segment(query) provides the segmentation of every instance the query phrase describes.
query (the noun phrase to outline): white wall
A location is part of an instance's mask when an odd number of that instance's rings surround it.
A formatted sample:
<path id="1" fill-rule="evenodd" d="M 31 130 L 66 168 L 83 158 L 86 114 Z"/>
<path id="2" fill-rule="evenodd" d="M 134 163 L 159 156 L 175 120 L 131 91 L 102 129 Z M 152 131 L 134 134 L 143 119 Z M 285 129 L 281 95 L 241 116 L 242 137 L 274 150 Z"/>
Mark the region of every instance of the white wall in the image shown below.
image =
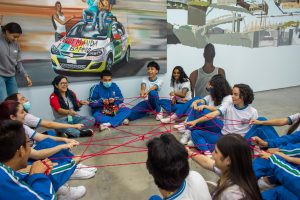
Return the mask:
<path id="1" fill-rule="evenodd" d="M 254 91 L 261 91 L 300 85 L 300 59 L 299 54 L 300 50 L 300 46 L 286 46 L 275 48 L 264 48 L 254 49 L 239 47 L 229 47 L 225 45 L 215 45 L 216 51 L 215 65 L 224 68 L 226 73 L 227 78 L 231 85 L 238 83 L 245 83 L 250 85 Z M 179 65 L 183 66 L 188 75 L 195 69 L 202 66 L 204 61 L 203 56 L 203 49 L 198 49 L 181 45 L 168 45 L 168 51 L 167 74 L 159 75 L 164 81 L 164 86 L 161 92 L 161 96 L 168 97 L 171 73 L 174 66 Z M 39 117 L 47 119 L 53 119 L 52 112 L 49 103 L 49 97 L 53 90 L 52 86 L 39 86 L 41 87 L 23 88 L 19 89 L 31 102 L 32 107 L 31 112 Z M 125 98 L 130 98 L 138 96 L 139 92 L 139 88 L 142 77 L 129 77 L 127 78 L 114 79 L 122 91 Z M 79 99 L 87 99 L 90 87 L 98 82 L 96 81 L 92 82 L 84 82 L 72 83 L 69 87 L 77 93 Z M 85 115 L 89 114 L 88 108 L 84 107 L 80 114 Z"/>
<path id="2" fill-rule="evenodd" d="M 225 69 L 226 77 L 231 84 L 244 83 L 248 84 L 252 87 L 254 91 L 261 91 L 287 87 L 300 85 L 300 80 L 299 76 L 300 72 L 300 59 L 299 54 L 300 50 L 300 46 L 296 45 L 292 46 L 268 47 L 254 49 L 242 47 L 222 45 L 215 45 L 216 55 L 214 65 Z M 193 71 L 193 70 L 203 66 L 204 61 L 203 56 L 203 49 L 199 49 L 185 46 L 180 44 L 168 46 L 168 70 L 171 70 L 174 65 L 182 65 L 188 74 Z"/>

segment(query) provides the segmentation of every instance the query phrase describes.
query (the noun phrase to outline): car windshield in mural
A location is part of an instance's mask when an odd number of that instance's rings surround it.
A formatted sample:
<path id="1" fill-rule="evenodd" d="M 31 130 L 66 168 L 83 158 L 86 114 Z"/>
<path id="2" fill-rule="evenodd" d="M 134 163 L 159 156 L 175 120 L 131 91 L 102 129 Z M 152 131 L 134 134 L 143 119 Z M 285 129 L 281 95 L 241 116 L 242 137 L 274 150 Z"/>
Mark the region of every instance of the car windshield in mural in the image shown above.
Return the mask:
<path id="1" fill-rule="evenodd" d="M 24 31 L 20 39 L 23 66 L 32 79 L 33 86 L 44 85 L 49 85 L 52 79 L 58 74 L 68 75 L 71 82 L 97 80 L 99 79 L 99 73 L 105 69 L 111 70 L 115 77 L 143 76 L 148 62 L 154 60 L 160 64 L 161 68 L 160 73 L 166 73 L 167 68 L 166 63 L 167 36 L 166 19 L 166 2 L 162 0 L 155 1 L 137 0 L 130 0 L 116 1 L 116 4 L 112 7 L 108 5 L 106 0 L 80 0 L 74 1 L 62 0 L 58 1 L 54 0 L 45 1 L 39 0 L 35 1 L 29 0 L 2 0 L 0 4 L 0 25 L 10 22 L 18 22 Z M 26 83 L 22 77 L 17 77 L 19 86 L 25 86 Z"/>
<path id="2" fill-rule="evenodd" d="M 300 7 L 299 0 L 251 0 L 247 1 L 241 0 L 168 0 L 167 5 L 169 9 L 186 10 L 188 14 L 188 19 L 186 24 L 168 24 L 168 44 L 182 43 L 184 45 L 193 47 L 202 48 L 208 43 L 220 44 L 236 46 L 241 46 L 255 48 L 273 46 L 300 45 L 300 30 L 299 25 Z"/>

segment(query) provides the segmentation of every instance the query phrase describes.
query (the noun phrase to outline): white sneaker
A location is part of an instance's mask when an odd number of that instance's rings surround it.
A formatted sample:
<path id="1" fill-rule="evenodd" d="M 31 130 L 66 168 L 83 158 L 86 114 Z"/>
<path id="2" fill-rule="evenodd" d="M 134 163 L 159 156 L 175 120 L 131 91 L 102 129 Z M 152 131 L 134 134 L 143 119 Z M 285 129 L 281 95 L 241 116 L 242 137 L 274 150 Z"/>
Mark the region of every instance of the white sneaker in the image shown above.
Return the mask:
<path id="1" fill-rule="evenodd" d="M 109 123 L 104 123 L 100 124 L 100 125 L 99 129 L 100 127 L 100 131 L 102 131 L 110 128 L 111 126 L 111 124 Z"/>
<path id="2" fill-rule="evenodd" d="M 259 178 L 257 182 L 258 184 L 259 189 L 262 191 L 274 188 L 276 186 L 275 184 L 271 184 L 267 183 L 264 179 L 264 177 L 260 177 L 262 178 Z"/>
<path id="3" fill-rule="evenodd" d="M 187 144 L 187 143 L 189 140 L 191 136 L 191 131 L 190 130 L 186 130 L 182 136 L 180 140 L 180 143 L 185 144 L 183 145 Z"/>
<path id="4" fill-rule="evenodd" d="M 189 129 L 185 129 L 187 128 L 184 126 L 180 128 L 178 128 L 178 132 L 183 134 L 184 133 Z"/>
<path id="5" fill-rule="evenodd" d="M 86 188 L 83 186 L 71 187 L 66 184 L 65 184 L 58 189 L 57 193 L 56 193 L 59 200 L 76 200 L 81 198 L 85 195 L 86 191 Z"/>
<path id="6" fill-rule="evenodd" d="M 125 120 L 124 118 L 123 125 L 128 125 L 129 124 L 129 120 L 126 118 Z"/>
<path id="7" fill-rule="evenodd" d="M 172 115 L 167 117 L 160 120 L 162 123 L 170 123 L 175 122 L 176 118 L 177 120 L 177 116 L 175 113 L 173 114 Z"/>
<path id="8" fill-rule="evenodd" d="M 90 171 L 81 169 L 75 169 L 74 173 L 71 175 L 70 180 L 78 179 L 77 180 L 89 179 L 95 176 L 95 172 Z"/>
<path id="9" fill-rule="evenodd" d="M 91 167 L 80 163 L 78 164 L 77 165 L 77 169 L 80 169 L 92 172 L 96 173 L 97 172 L 97 168 L 95 167 Z"/>
<path id="10" fill-rule="evenodd" d="M 156 116 L 156 120 L 159 121 L 162 119 L 163 119 L 163 112 L 159 112 Z"/>
<path id="11" fill-rule="evenodd" d="M 192 140 L 190 140 L 187 142 L 187 146 L 192 147 L 194 147 L 195 146 Z"/>
<path id="12" fill-rule="evenodd" d="M 184 127 L 185 129 L 185 127 L 184 123 L 180 123 L 178 124 L 173 126 L 173 128 L 178 129 L 180 129 Z"/>

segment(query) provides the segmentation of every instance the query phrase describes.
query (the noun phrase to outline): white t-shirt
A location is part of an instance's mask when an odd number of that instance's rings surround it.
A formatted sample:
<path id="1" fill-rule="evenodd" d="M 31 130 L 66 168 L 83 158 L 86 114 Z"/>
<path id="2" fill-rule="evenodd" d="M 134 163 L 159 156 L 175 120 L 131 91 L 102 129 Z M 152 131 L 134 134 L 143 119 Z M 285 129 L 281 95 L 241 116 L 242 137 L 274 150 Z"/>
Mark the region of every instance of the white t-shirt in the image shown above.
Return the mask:
<path id="1" fill-rule="evenodd" d="M 35 135 L 37 132 L 29 127 L 30 126 L 24 125 L 23 126 L 25 130 L 25 134 L 27 135 L 29 139 L 33 139 Z"/>
<path id="2" fill-rule="evenodd" d="M 179 83 L 174 82 L 174 86 L 173 88 L 175 92 L 180 93 L 181 93 L 183 89 L 187 89 L 187 92 L 185 97 L 183 98 L 187 98 L 185 99 L 190 100 L 192 97 L 191 92 L 190 83 L 189 81 L 185 81 L 187 82 Z M 185 103 L 185 102 L 180 99 L 178 99 L 178 102 Z"/>
<path id="3" fill-rule="evenodd" d="M 145 91 L 148 91 L 152 86 L 156 85 L 157 86 L 157 90 L 158 92 L 161 88 L 163 84 L 163 82 L 160 78 L 156 77 L 154 81 L 149 80 L 149 77 L 144 77 L 142 81 L 142 85 L 144 84 L 146 87 Z"/>
<path id="4" fill-rule="evenodd" d="M 27 113 L 25 116 L 25 120 L 24 124 L 32 128 L 38 128 L 42 120 L 42 119 L 35 116 L 31 114 Z"/>
<path id="5" fill-rule="evenodd" d="M 185 180 L 184 184 L 173 194 L 169 197 L 164 200 L 211 200 L 211 196 L 209 192 L 208 187 L 204 179 L 198 172 L 194 171 L 190 171 L 189 174 Z"/>
<path id="6" fill-rule="evenodd" d="M 242 199 L 246 196 L 244 194 L 238 185 L 234 184 L 236 185 L 233 185 L 227 188 L 221 193 L 220 198 L 222 200 L 237 200 Z M 213 170 L 218 176 L 221 176 L 221 170 L 215 166 L 214 165 Z"/>
<path id="7" fill-rule="evenodd" d="M 220 200 L 239 200 L 245 198 L 245 194 L 242 192 L 240 187 L 239 186 L 235 184 L 236 185 L 233 185 L 225 189 L 220 195 Z"/>
<path id="8" fill-rule="evenodd" d="M 54 19 L 55 23 L 57 27 L 56 31 L 57 33 L 61 33 L 66 32 L 66 26 L 60 23 Z M 65 21 L 65 16 L 63 15 L 58 15 L 58 18 L 63 21 Z"/>
<path id="9" fill-rule="evenodd" d="M 212 106 L 214 106 L 217 108 L 220 108 L 222 106 L 226 106 L 230 104 L 232 104 L 232 96 L 230 95 L 225 96 L 222 101 L 220 105 L 216 106 L 214 104 L 214 102 L 211 96 L 212 95 L 208 95 L 204 97 L 203 100 L 205 101 L 205 105 Z"/>
<path id="10" fill-rule="evenodd" d="M 291 126 L 294 122 L 295 124 L 300 118 L 300 113 L 297 113 L 288 117 L 289 123 Z M 300 125 L 299 125 L 294 132 L 299 131 L 300 131 Z"/>
<path id="11" fill-rule="evenodd" d="M 239 134 L 243 136 L 248 132 L 251 127 L 249 123 L 251 119 L 256 119 L 258 116 L 257 110 L 250 105 L 248 105 L 243 108 L 238 108 L 233 104 L 229 104 L 226 106 L 222 106 L 218 109 L 220 113 L 223 118 L 224 125 L 222 131 L 221 131 L 223 135 L 229 134 L 230 133 L 234 133 Z"/>

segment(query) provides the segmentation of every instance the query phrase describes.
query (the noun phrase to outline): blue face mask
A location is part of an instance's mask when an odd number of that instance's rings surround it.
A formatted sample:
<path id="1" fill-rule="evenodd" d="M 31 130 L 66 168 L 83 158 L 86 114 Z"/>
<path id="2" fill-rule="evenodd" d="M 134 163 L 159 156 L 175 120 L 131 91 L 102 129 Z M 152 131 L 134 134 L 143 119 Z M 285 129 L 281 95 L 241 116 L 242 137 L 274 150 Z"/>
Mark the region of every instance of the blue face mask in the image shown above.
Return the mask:
<path id="1" fill-rule="evenodd" d="M 206 91 L 210 93 L 210 94 L 214 92 L 214 88 L 210 87 L 206 87 Z"/>
<path id="2" fill-rule="evenodd" d="M 28 100 L 27 102 L 23 104 L 23 108 L 27 111 L 29 111 L 31 106 L 30 102 Z"/>
<path id="3" fill-rule="evenodd" d="M 111 87 L 112 83 L 111 81 L 109 82 L 103 82 L 104 87 L 108 88 Z"/>

